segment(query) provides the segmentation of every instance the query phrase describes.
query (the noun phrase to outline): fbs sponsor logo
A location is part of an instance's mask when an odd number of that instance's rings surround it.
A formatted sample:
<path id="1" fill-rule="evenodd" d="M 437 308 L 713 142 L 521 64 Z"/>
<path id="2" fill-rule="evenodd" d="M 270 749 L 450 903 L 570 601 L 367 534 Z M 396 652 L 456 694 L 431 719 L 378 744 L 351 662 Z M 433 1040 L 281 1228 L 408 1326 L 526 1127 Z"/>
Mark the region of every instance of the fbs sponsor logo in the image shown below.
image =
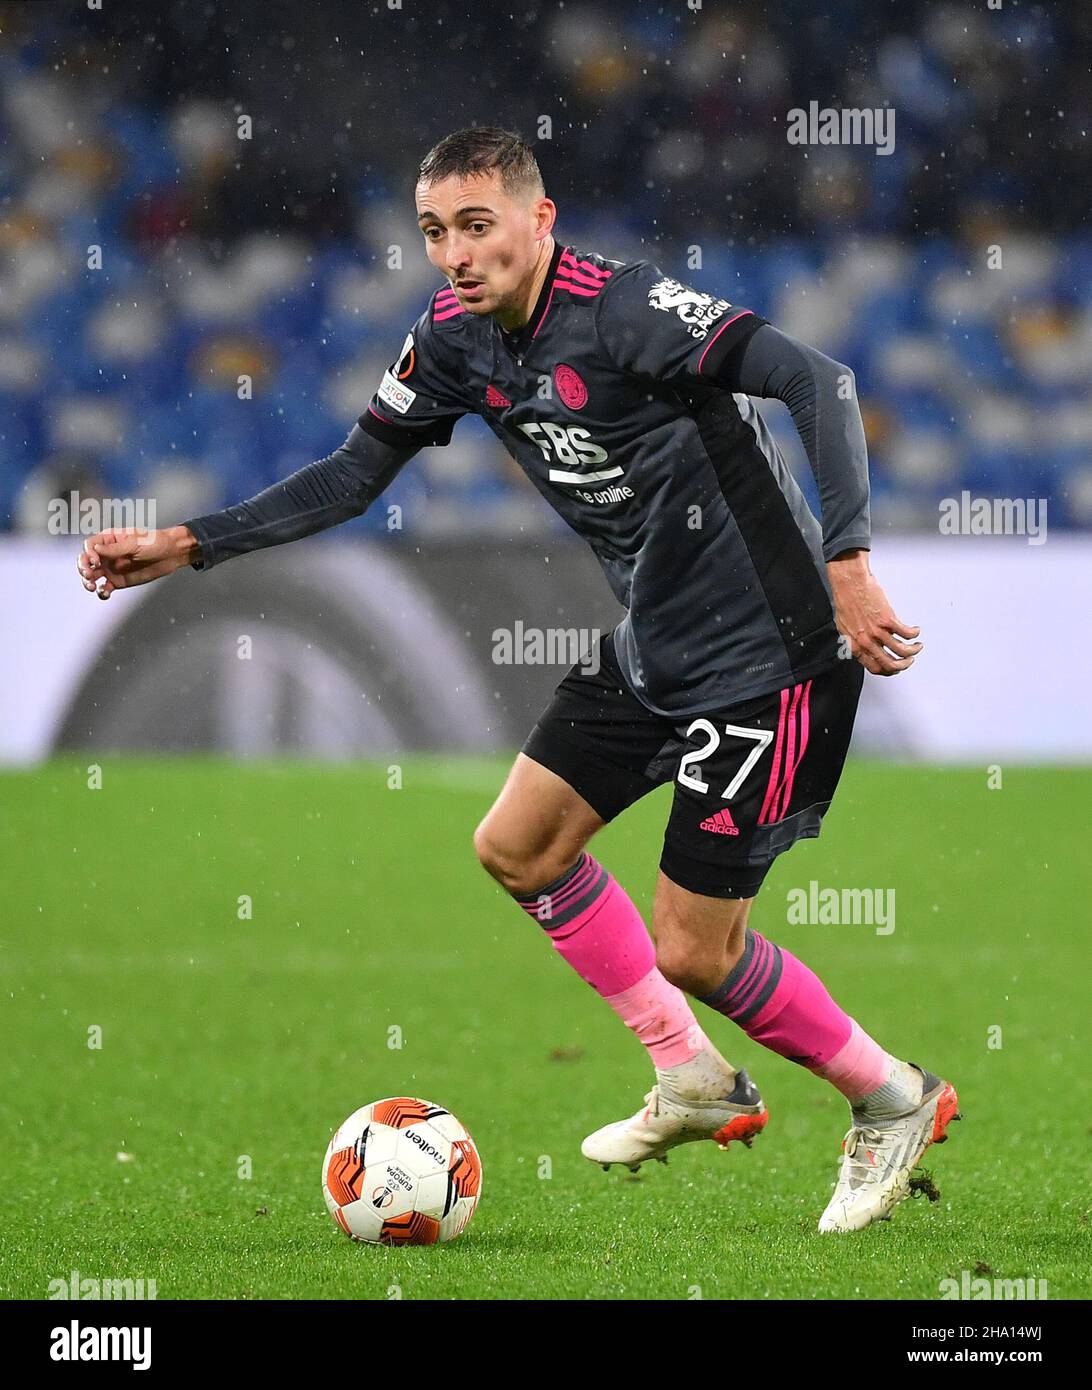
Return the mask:
<path id="1" fill-rule="evenodd" d="M 701 822 L 700 829 L 714 833 L 738 836 L 740 832 L 734 821 L 728 808 L 723 808 Z"/>
<path id="2" fill-rule="evenodd" d="M 548 471 L 549 482 L 584 486 L 622 476 L 624 471 L 620 464 L 598 469 L 588 466 L 609 463 L 609 457 L 606 451 L 592 440 L 588 430 L 582 427 L 568 426 L 552 421 L 535 421 L 519 424 L 519 429 L 538 447 L 547 463 L 567 465 L 563 467 L 550 467 Z"/>
<path id="3" fill-rule="evenodd" d="M 672 278 L 665 277 L 652 286 L 648 293 L 649 307 L 669 313 L 674 310 L 682 321 L 691 337 L 700 341 L 706 337 L 710 328 L 731 306 L 730 302 L 693 289 Z"/>

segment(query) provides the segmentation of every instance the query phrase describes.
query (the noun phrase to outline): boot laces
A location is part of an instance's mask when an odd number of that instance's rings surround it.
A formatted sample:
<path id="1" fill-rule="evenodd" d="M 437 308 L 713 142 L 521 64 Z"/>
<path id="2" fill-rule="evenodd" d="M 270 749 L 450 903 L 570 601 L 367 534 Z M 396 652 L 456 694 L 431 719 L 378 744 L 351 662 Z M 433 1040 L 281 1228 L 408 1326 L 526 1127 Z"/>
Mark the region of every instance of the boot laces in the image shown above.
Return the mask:
<path id="1" fill-rule="evenodd" d="M 874 1170 L 875 1164 L 869 1156 L 869 1151 L 878 1147 L 885 1138 L 884 1132 L 868 1125 L 854 1124 L 843 1139 L 843 1150 L 850 1168 L 861 1174 L 866 1174 Z"/>

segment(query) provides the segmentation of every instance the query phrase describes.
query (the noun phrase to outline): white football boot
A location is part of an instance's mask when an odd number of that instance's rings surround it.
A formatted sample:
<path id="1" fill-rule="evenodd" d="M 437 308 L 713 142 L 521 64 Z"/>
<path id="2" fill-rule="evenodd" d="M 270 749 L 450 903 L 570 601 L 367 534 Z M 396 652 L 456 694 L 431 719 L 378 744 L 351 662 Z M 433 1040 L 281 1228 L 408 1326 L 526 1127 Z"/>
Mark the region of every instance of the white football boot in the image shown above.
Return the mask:
<path id="1" fill-rule="evenodd" d="M 876 1221 L 888 1219 L 895 1206 L 910 1195 L 911 1172 L 931 1144 L 946 1142 L 949 1122 L 960 1119 L 957 1093 L 951 1084 L 915 1065 L 922 1074 L 922 1098 L 919 1105 L 902 1116 L 878 1119 L 859 1110 L 852 1111 L 853 1124 L 843 1140 L 840 1173 L 832 1196 L 817 1226 L 820 1233 L 857 1231 Z"/>
<path id="2" fill-rule="evenodd" d="M 604 1126 L 587 1137 L 580 1148 L 584 1156 L 608 1169 L 612 1163 L 620 1163 L 637 1172 L 642 1162 L 653 1159 L 667 1163 L 667 1151 L 677 1145 L 703 1139 L 715 1141 L 723 1151 L 735 1139 L 750 1147 L 755 1136 L 764 1128 L 769 1117 L 760 1095 L 744 1070 L 735 1071 L 710 1044 L 688 1062 L 663 1070 L 656 1068 L 657 1081 L 645 1098 L 645 1108 L 630 1118 Z"/>

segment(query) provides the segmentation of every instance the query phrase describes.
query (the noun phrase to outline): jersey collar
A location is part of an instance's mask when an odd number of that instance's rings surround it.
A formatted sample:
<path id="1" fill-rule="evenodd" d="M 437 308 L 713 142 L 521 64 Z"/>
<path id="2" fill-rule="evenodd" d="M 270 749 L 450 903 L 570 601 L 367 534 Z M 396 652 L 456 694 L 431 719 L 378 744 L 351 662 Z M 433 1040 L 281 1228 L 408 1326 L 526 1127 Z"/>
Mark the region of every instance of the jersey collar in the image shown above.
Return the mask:
<path id="1" fill-rule="evenodd" d="M 513 332 L 509 332 L 496 325 L 497 330 L 510 350 L 517 353 L 523 351 L 531 342 L 545 317 L 551 301 L 556 276 L 561 257 L 567 248 L 558 240 L 555 245 L 548 269 L 537 299 L 528 322 Z"/>

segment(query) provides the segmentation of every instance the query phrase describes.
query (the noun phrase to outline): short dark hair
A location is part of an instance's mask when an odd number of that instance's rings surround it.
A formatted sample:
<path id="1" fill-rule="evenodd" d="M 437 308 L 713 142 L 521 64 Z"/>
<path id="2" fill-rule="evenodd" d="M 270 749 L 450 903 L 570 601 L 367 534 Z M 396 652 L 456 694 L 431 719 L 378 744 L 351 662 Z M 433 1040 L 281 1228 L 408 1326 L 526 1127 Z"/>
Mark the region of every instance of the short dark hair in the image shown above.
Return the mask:
<path id="1" fill-rule="evenodd" d="M 545 192 L 541 174 L 534 152 L 518 133 L 496 127 L 469 127 L 449 134 L 429 151 L 420 165 L 418 181 L 429 185 L 451 176 L 464 177 L 496 168 L 500 171 L 502 187 L 510 197 L 543 197 Z"/>

